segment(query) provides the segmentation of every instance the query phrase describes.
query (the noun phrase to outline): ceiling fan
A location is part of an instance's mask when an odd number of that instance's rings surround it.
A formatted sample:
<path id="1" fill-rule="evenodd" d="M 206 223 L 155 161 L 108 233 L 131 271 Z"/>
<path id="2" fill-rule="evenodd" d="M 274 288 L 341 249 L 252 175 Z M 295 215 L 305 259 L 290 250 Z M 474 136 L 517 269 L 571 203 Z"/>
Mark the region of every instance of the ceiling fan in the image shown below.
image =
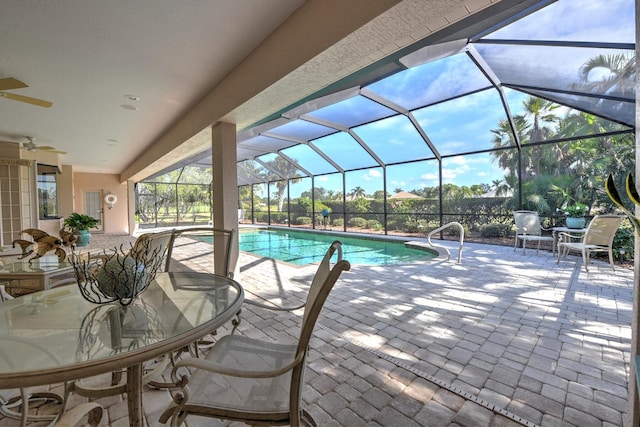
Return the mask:
<path id="1" fill-rule="evenodd" d="M 30 142 L 23 143 L 21 144 L 23 148 L 29 151 L 34 151 L 38 150 L 45 151 L 58 154 L 67 154 L 67 152 L 58 150 L 54 147 L 48 146 L 39 146 L 35 144 L 35 138 L 31 137 L 27 137 L 28 141 Z"/>
<path id="2" fill-rule="evenodd" d="M 28 85 L 21 81 L 14 78 L 8 77 L 10 78 L 0 78 L 0 97 L 22 102 L 38 106 L 47 108 L 51 107 L 54 103 L 48 101 L 16 94 L 5 92 L 3 91 L 17 89 L 28 87 Z"/>

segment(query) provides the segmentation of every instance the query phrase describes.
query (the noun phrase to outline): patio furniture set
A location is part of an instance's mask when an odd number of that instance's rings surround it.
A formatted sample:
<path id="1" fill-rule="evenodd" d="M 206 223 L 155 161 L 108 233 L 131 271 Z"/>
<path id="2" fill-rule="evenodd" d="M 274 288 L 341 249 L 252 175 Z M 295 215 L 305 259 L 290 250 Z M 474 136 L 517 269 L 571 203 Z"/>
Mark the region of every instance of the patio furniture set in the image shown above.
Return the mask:
<path id="1" fill-rule="evenodd" d="M 611 266 L 614 269 L 613 246 L 613 241 L 617 230 L 626 217 L 621 215 L 595 215 L 587 226 L 583 228 L 553 227 L 549 229 L 543 228 L 540 221 L 538 211 L 514 211 L 514 217 L 516 232 L 514 247 L 514 252 L 521 240 L 523 253 L 526 254 L 526 242 L 537 242 L 536 251 L 539 251 L 541 242 L 551 242 L 553 255 L 557 253 L 557 264 L 570 252 L 577 252 L 581 254 L 585 270 L 589 271 L 588 267 L 591 254 L 595 252 L 606 252 Z M 543 232 L 551 232 L 551 235 L 544 235 Z"/>
<path id="2" fill-rule="evenodd" d="M 190 414 L 251 423 L 282 423 L 297 426 L 303 421 L 313 425 L 313 419 L 300 405 L 307 349 L 315 324 L 326 298 L 342 272 L 350 269 L 348 261 L 342 259 L 341 245 L 337 240 L 329 247 L 312 280 L 306 302 L 294 307 L 278 307 L 244 299 L 243 287 L 233 279 L 230 255 L 235 232 L 204 227 L 141 235 L 128 253 L 147 265 L 163 265 L 162 272 L 153 271 L 145 290 L 131 301 L 94 301 L 85 295 L 82 286 L 65 284 L 52 287 L 51 278 L 75 269 L 73 263 L 61 262 L 54 266 L 40 259 L 32 264 L 22 261 L 0 271 L 1 280 L 35 280 L 39 287 L 36 291 L 15 299 L 3 292 L 0 321 L 0 384 L 2 389 L 19 389 L 19 395 L 2 403 L 0 413 L 20 420 L 21 424 L 45 420 L 71 425 L 87 414 L 90 424 L 98 425 L 103 409 L 95 403 L 78 406 L 64 413 L 71 392 L 91 399 L 126 393 L 130 425 L 142 425 L 142 389 L 144 384 L 175 388 L 173 402 L 161 415 L 160 422 L 181 425 Z M 521 240 L 524 254 L 529 242 L 551 242 L 558 262 L 570 251 L 581 252 L 586 271 L 591 252 L 607 252 L 613 268 L 612 240 L 625 216 L 597 215 L 585 229 L 542 228 L 536 211 L 515 211 L 514 215 L 516 227 L 515 250 Z M 235 327 L 240 321 L 241 308 L 244 303 L 275 310 L 305 310 L 297 345 L 281 344 L 230 334 L 216 340 L 206 353 L 198 351 L 198 342 L 235 317 Z M 215 239 L 223 239 L 223 269 L 218 274 L 172 271 L 171 254 L 175 244 L 190 244 L 193 237 L 209 234 L 212 247 Z M 29 414 L 30 399 L 52 400 L 60 403 L 60 412 L 49 416 Z M 29 393 L 28 388 L 59 382 L 66 384 L 64 396 Z M 86 387 L 81 379 L 112 372 L 112 384 L 101 387 Z M 171 382 L 161 383 L 155 380 L 171 363 Z M 159 362 L 158 369 L 147 372 L 146 364 Z M 542 231 L 552 231 L 552 236 L 543 235 Z"/>
<path id="3" fill-rule="evenodd" d="M 160 421 L 180 425 L 189 414 L 256 423 L 283 423 L 297 426 L 303 419 L 313 424 L 309 414 L 301 408 L 301 394 L 307 351 L 315 324 L 326 298 L 342 272 L 350 269 L 348 261 L 342 259 L 341 243 L 337 241 L 330 245 L 311 282 L 306 303 L 293 307 L 273 307 L 244 299 L 243 287 L 233 278 L 230 256 L 235 230 L 216 230 L 209 226 L 141 235 L 128 253 L 146 263 L 163 264 L 162 270 L 150 277 L 144 290 L 131 300 L 95 301 L 85 295 L 87 278 L 83 269 L 73 284 L 50 287 L 51 270 L 38 271 L 36 276 L 41 290 L 16 298 L 8 296 L 0 306 L 0 389 L 19 389 L 18 395 L 0 403 L 0 411 L 4 416 L 20 420 L 21 424 L 44 421 L 59 425 L 72 425 L 87 415 L 90 425 L 99 425 L 103 407 L 90 402 L 65 411 L 70 394 L 75 393 L 92 399 L 126 393 L 130 425 L 142 425 L 142 389 L 144 384 L 175 388 L 174 401 L 162 414 Z M 238 325 L 241 307 L 245 302 L 265 308 L 287 310 L 305 309 L 298 344 L 290 345 L 264 341 L 231 334 L 218 339 L 206 352 L 198 352 L 198 342 L 235 317 Z M 214 239 L 223 239 L 223 270 L 215 273 L 175 271 L 170 255 L 174 246 L 195 244 L 193 238 L 209 235 L 209 244 L 215 248 Z M 50 415 L 35 415 L 29 411 L 29 402 L 34 399 L 54 401 L 59 404 L 60 412 Z M 146 368 L 160 360 L 171 362 L 171 383 L 161 383 Z M 29 388 L 54 383 L 65 383 L 64 396 L 29 392 Z M 82 379 L 112 372 L 112 385 L 84 386 Z M 19 280 L 27 277 L 16 268 L 5 270 L 4 279 Z M 59 265 L 58 270 L 78 269 L 70 264 Z M 149 252 L 150 242 L 155 249 Z"/>

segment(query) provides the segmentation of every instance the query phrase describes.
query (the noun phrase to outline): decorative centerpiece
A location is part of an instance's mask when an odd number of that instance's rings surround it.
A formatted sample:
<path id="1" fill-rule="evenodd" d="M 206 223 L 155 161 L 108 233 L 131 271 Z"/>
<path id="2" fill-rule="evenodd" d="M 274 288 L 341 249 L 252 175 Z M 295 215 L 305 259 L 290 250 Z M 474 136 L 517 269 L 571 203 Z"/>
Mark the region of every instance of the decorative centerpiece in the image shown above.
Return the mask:
<path id="1" fill-rule="evenodd" d="M 578 229 L 584 228 L 586 221 L 585 214 L 587 210 L 587 206 L 580 203 L 576 203 L 576 204 L 569 206 L 562 210 L 562 211 L 566 217 L 565 221 L 567 228 Z"/>
<path id="2" fill-rule="evenodd" d="M 117 302 L 125 306 L 131 304 L 138 295 L 146 289 L 149 284 L 155 277 L 163 264 L 164 250 L 161 254 L 159 249 L 151 250 L 147 243 L 146 247 L 126 250 L 122 247 L 111 252 L 104 251 L 101 255 L 72 253 L 71 260 L 80 290 L 84 298 L 93 303 L 102 304 Z"/>

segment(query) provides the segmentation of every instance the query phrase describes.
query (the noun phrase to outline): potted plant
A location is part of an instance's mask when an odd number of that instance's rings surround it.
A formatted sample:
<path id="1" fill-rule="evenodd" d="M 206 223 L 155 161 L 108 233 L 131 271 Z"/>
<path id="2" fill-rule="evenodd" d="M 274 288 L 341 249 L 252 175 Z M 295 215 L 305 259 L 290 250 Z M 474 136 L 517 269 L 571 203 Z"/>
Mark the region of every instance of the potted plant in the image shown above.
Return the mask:
<path id="1" fill-rule="evenodd" d="M 76 244 L 76 246 L 86 246 L 89 242 L 91 236 L 89 232 L 89 228 L 97 228 L 99 220 L 88 215 L 74 212 L 64 219 L 64 225 L 72 230 L 78 237 Z"/>
<path id="2" fill-rule="evenodd" d="M 586 223 L 586 219 L 584 216 L 587 210 L 587 206 L 583 204 L 579 203 L 575 203 L 574 205 L 568 206 L 562 210 L 562 211 L 566 217 L 565 221 L 567 228 L 579 229 L 584 227 Z"/>

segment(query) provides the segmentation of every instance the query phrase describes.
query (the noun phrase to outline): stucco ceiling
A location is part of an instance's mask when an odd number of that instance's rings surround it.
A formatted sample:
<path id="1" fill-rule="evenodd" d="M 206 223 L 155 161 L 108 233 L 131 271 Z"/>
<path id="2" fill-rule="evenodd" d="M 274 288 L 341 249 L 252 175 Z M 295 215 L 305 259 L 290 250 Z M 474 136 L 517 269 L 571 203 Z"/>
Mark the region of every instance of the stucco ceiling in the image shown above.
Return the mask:
<path id="1" fill-rule="evenodd" d="M 304 0 L 250 0 L 228 1 L 194 0 L 181 1 L 127 0 L 92 1 L 76 0 L 37 1 L 33 0 L 3 0 L 0 6 L 0 78 L 15 77 L 30 86 L 6 92 L 53 101 L 51 109 L 0 98 L 0 140 L 27 142 L 26 136 L 36 137 L 36 144 L 51 146 L 69 153 L 62 158 L 64 164 L 74 164 L 79 171 L 119 173 L 153 141 L 166 126 L 177 119 L 229 72 L 293 12 L 302 4 Z M 139 97 L 140 101 L 132 101 L 127 95 Z"/>

